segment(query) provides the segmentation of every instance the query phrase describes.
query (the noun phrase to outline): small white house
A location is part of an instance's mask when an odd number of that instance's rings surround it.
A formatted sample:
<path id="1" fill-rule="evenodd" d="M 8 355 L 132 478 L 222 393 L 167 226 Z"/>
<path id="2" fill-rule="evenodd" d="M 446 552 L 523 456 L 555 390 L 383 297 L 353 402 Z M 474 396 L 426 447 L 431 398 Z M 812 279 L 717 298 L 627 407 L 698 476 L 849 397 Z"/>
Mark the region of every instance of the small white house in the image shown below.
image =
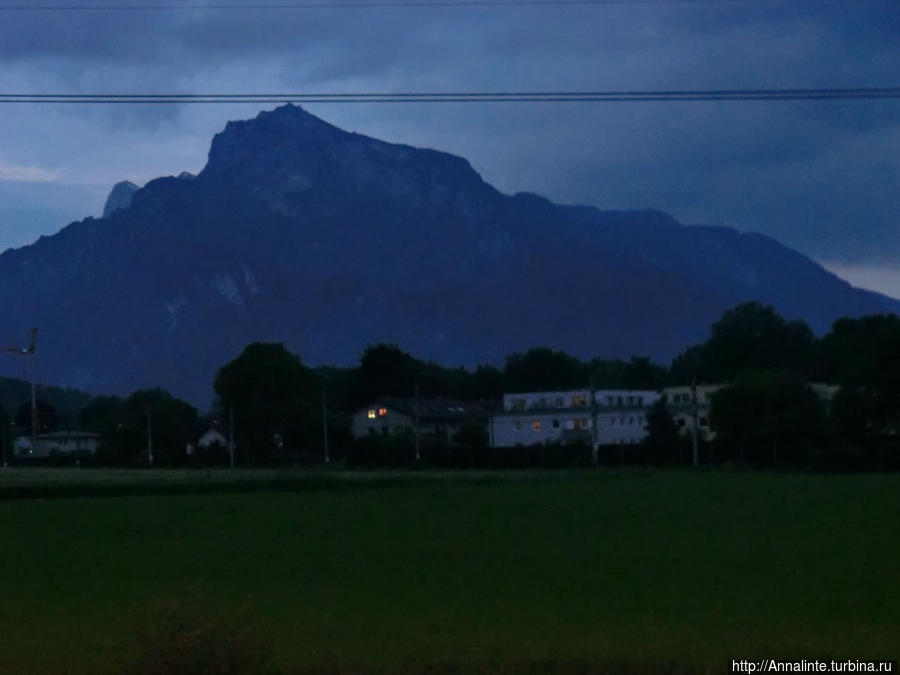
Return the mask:
<path id="1" fill-rule="evenodd" d="M 196 444 L 198 447 L 206 449 L 214 445 L 218 445 L 222 447 L 228 447 L 228 440 L 222 432 L 215 428 L 209 427 L 198 439 Z"/>

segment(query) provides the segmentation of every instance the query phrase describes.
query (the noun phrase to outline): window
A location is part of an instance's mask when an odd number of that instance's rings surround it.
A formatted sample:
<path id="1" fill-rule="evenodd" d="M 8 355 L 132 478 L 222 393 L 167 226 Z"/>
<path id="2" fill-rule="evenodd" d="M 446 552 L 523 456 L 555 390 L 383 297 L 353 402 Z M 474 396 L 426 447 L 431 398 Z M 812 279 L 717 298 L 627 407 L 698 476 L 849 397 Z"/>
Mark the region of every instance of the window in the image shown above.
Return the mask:
<path id="1" fill-rule="evenodd" d="M 679 427 L 685 427 L 686 422 L 684 418 L 680 417 L 677 419 L 677 423 Z"/>
<path id="2" fill-rule="evenodd" d="M 586 407 L 587 403 L 587 398 L 583 395 L 579 395 L 577 396 L 573 396 L 571 400 L 572 402 L 572 407 Z"/>
<path id="3" fill-rule="evenodd" d="M 540 431 L 542 427 L 542 423 L 538 420 L 534 420 L 532 423 L 532 427 L 534 431 Z"/>
<path id="4" fill-rule="evenodd" d="M 376 417 L 376 410 L 374 409 L 369 409 L 367 415 L 368 419 L 375 419 Z"/>
<path id="5" fill-rule="evenodd" d="M 708 426 L 708 421 L 707 417 L 700 417 L 699 420 L 699 425 L 704 427 Z"/>
<path id="6" fill-rule="evenodd" d="M 526 405 L 525 399 L 512 399 L 510 402 L 510 410 L 524 410 Z"/>
<path id="7" fill-rule="evenodd" d="M 573 420 L 573 429 L 588 429 L 588 420 L 585 418 L 581 418 Z"/>
<path id="8" fill-rule="evenodd" d="M 614 404 L 614 397 L 612 396 L 606 396 L 606 401 L 608 406 L 613 406 Z"/>
<path id="9" fill-rule="evenodd" d="M 562 397 L 558 397 L 555 399 L 555 403 L 556 407 L 560 407 L 558 408 L 564 407 L 564 398 Z"/>
<path id="10" fill-rule="evenodd" d="M 546 408 L 547 406 L 547 399 L 545 398 L 540 398 L 539 401 L 539 407 L 542 408 Z"/>
<path id="11" fill-rule="evenodd" d="M 387 416 L 388 412 L 386 408 L 379 408 L 378 411 L 378 416 L 379 418 L 383 418 Z"/>
<path id="12" fill-rule="evenodd" d="M 519 432 L 522 428 L 522 423 L 520 420 L 517 420 L 513 421 L 513 429 Z"/>
<path id="13" fill-rule="evenodd" d="M 629 426 L 633 426 L 634 424 L 634 418 L 630 416 L 629 415 L 628 421 L 629 419 Z"/>
<path id="14" fill-rule="evenodd" d="M 557 429 L 560 427 L 560 423 L 559 419 L 553 419 L 552 422 L 552 428 Z"/>
<path id="15" fill-rule="evenodd" d="M 624 405 L 622 396 L 618 396 L 617 399 L 617 405 L 621 407 L 622 406 Z"/>

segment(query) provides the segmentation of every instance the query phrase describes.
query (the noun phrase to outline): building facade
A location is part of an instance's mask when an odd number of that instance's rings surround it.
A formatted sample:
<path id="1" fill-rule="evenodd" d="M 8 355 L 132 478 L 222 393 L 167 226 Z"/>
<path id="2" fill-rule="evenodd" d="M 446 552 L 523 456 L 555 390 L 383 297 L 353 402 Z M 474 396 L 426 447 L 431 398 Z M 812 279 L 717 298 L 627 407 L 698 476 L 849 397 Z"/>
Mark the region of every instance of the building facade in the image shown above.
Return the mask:
<path id="1" fill-rule="evenodd" d="M 663 388 L 666 399 L 666 404 L 681 432 L 687 435 L 693 435 L 695 426 L 695 416 L 698 440 L 712 440 L 716 434 L 710 429 L 709 418 L 712 396 L 725 385 L 721 384 L 706 384 L 693 387 L 688 385 Z"/>
<path id="2" fill-rule="evenodd" d="M 646 437 L 646 412 L 661 397 L 661 393 L 648 390 L 602 390 L 579 389 L 562 391 L 504 394 L 502 410 L 492 415 L 490 427 L 492 447 L 530 446 L 549 443 L 607 445 L 640 443 Z"/>
<path id="3" fill-rule="evenodd" d="M 355 412 L 351 421 L 351 432 L 353 437 L 357 439 L 380 434 L 392 434 L 407 430 L 444 438 L 449 444 L 464 426 L 473 425 L 486 430 L 488 419 L 488 411 L 480 405 L 448 399 L 380 398 Z"/>
<path id="4" fill-rule="evenodd" d="M 20 457 L 42 458 L 67 454 L 72 455 L 86 455 L 95 453 L 99 445 L 100 435 L 95 433 L 65 430 L 40 435 L 36 437 L 34 445 L 31 437 L 26 435 L 18 436 L 14 442 L 14 453 Z"/>

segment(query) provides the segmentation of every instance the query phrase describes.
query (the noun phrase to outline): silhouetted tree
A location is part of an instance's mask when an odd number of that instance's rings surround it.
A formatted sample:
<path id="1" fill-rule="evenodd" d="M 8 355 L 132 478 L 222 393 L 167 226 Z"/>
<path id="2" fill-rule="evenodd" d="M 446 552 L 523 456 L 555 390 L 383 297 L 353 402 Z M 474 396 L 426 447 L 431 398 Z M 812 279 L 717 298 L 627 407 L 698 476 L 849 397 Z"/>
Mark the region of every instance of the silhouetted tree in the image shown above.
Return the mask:
<path id="1" fill-rule="evenodd" d="M 116 396 L 97 396 L 91 400 L 79 415 L 79 423 L 82 429 L 106 436 L 112 435 L 119 425 L 123 423 L 123 400 Z"/>
<path id="2" fill-rule="evenodd" d="M 121 414 L 122 418 L 123 441 L 127 438 L 129 442 L 128 455 L 134 460 L 143 456 L 147 446 L 147 431 L 149 427 L 153 447 L 154 465 L 169 466 L 183 464 L 186 457 L 186 445 L 192 441 L 197 429 L 198 414 L 196 409 L 188 403 L 171 395 L 168 391 L 158 388 L 135 391 L 123 401 Z M 138 448 L 133 447 L 139 437 Z"/>
<path id="3" fill-rule="evenodd" d="M 505 375 L 500 369 L 490 365 L 478 365 L 471 377 L 471 399 L 482 399 L 497 400 L 501 399 L 503 395 L 509 391 Z"/>
<path id="4" fill-rule="evenodd" d="M 667 406 L 666 396 L 663 396 L 653 404 L 646 414 L 646 423 L 647 435 L 644 441 L 644 446 L 650 462 L 656 464 L 666 464 L 678 462 L 679 442 L 679 428 Z"/>
<path id="5" fill-rule="evenodd" d="M 522 353 L 515 353 L 507 357 L 504 369 L 504 375 L 508 385 L 512 391 L 543 391 L 567 389 L 587 386 L 590 375 L 586 366 L 580 360 L 561 351 L 557 351 L 544 347 L 536 347 Z"/>
<path id="6" fill-rule="evenodd" d="M 690 347 L 672 361 L 670 380 L 677 383 L 721 381 L 734 380 L 742 371 L 755 370 L 785 371 L 804 377 L 811 368 L 814 336 L 808 325 L 802 321 L 788 321 L 775 312 L 772 307 L 756 302 L 745 302 L 727 311 L 711 326 L 710 336 L 703 344 Z"/>
<path id="7" fill-rule="evenodd" d="M 711 328 L 711 334 L 705 345 L 705 357 L 714 377 L 721 379 L 731 379 L 744 370 L 782 370 L 803 374 L 808 366 L 814 336 L 808 325 L 801 321 L 788 321 L 776 313 L 772 307 L 755 302 L 747 302 L 725 312 Z"/>
<path id="8" fill-rule="evenodd" d="M 300 358 L 289 351 L 280 343 L 252 343 L 235 359 L 221 368 L 216 375 L 214 387 L 224 413 L 233 408 L 235 423 L 235 432 L 242 462 L 261 462 L 267 460 L 277 450 L 295 451 L 304 449 L 311 440 L 318 448 L 318 436 L 321 430 L 321 389 L 312 371 L 304 366 Z"/>
<path id="9" fill-rule="evenodd" d="M 716 442 L 720 449 L 720 456 L 753 463 L 760 466 L 807 466 L 811 451 L 822 446 L 827 425 L 825 406 L 815 393 L 798 378 L 773 371 L 747 371 L 731 385 L 721 389 L 713 395 L 710 412 L 710 426 L 717 435 Z"/>
<path id="10" fill-rule="evenodd" d="M 900 351 L 900 316 L 883 314 L 851 319 L 840 319 L 834 322 L 829 332 L 818 342 L 814 351 L 814 377 L 819 380 L 857 386 L 866 386 L 890 389 L 900 389 L 900 365 L 896 356 Z"/>
<path id="11" fill-rule="evenodd" d="M 421 363 L 394 344 L 380 343 L 367 347 L 361 356 L 358 370 L 359 394 L 357 405 L 362 405 L 379 396 L 413 397 L 418 372 L 421 370 Z"/>

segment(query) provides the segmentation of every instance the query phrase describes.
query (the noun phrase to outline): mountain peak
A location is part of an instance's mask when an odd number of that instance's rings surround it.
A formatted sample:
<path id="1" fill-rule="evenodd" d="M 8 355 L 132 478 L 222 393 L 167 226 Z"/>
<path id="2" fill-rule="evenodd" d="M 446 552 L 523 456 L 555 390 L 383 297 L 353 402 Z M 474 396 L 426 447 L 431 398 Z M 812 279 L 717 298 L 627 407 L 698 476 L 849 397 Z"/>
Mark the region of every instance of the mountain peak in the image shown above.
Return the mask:
<path id="1" fill-rule="evenodd" d="M 354 196 L 366 198 L 378 195 L 378 200 L 406 204 L 419 200 L 435 206 L 454 200 L 462 193 L 471 193 L 459 198 L 463 201 L 475 199 L 472 195 L 484 193 L 488 188 L 467 160 L 447 153 L 387 142 L 342 130 L 291 104 L 258 114 L 254 119 L 227 123 L 225 129 L 214 137 L 206 166 L 198 177 L 200 185 L 249 192 L 257 203 L 281 215 L 295 216 L 307 208 L 309 200 L 333 198 L 336 204 L 345 203 Z"/>
<path id="2" fill-rule="evenodd" d="M 287 104 L 270 111 L 262 111 L 254 119 L 228 122 L 224 130 L 213 137 L 207 165 L 201 174 L 221 176 L 239 170 L 249 162 L 253 165 L 264 161 L 270 169 L 278 170 L 282 168 L 282 163 L 296 153 L 305 154 L 331 144 L 346 133 L 309 113 L 299 106 Z"/>
<path id="3" fill-rule="evenodd" d="M 107 218 L 117 211 L 127 209 L 131 204 L 133 195 L 140 189 L 138 185 L 126 180 L 118 183 L 113 187 L 107 198 L 103 211 L 103 217 Z"/>

